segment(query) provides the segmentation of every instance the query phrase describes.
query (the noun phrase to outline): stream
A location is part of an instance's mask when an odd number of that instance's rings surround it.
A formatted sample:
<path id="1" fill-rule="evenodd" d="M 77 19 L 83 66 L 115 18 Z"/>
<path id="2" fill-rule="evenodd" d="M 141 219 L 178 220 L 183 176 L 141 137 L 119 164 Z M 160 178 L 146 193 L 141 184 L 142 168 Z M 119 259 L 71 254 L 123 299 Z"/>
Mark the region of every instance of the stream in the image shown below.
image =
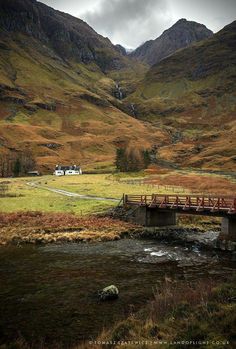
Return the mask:
<path id="1" fill-rule="evenodd" d="M 82 244 L 71 243 L 65 244 L 51 244 L 38 246 L 28 245 L 19 247 L 15 246 L 0 247 L 0 345 L 21 336 L 31 343 L 36 343 L 40 340 L 53 346 L 53 343 L 63 343 L 65 347 L 86 339 L 93 340 L 103 329 L 108 327 L 113 323 L 127 317 L 131 312 L 139 310 L 152 296 L 155 289 L 161 285 L 166 277 L 171 280 L 175 279 L 179 283 L 186 281 L 193 282 L 203 279 L 210 278 L 222 281 L 235 271 L 235 265 L 230 254 L 216 251 L 202 251 L 195 245 L 182 246 L 151 240 L 124 239 L 119 241 Z M 120 296 L 118 300 L 106 302 L 100 302 L 95 294 L 98 290 L 113 283 L 119 288 Z"/>

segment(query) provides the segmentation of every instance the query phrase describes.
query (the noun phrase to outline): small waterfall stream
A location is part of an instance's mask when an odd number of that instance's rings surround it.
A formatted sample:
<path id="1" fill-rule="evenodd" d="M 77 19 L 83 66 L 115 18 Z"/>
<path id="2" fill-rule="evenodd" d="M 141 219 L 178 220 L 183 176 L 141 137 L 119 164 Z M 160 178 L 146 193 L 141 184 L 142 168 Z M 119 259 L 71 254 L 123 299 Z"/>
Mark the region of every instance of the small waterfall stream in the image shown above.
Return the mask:
<path id="1" fill-rule="evenodd" d="M 115 97 L 116 98 L 120 100 L 122 100 L 124 98 L 124 94 L 122 90 L 120 85 L 118 84 L 120 83 L 116 83 L 115 86 L 114 93 L 113 93 Z"/>

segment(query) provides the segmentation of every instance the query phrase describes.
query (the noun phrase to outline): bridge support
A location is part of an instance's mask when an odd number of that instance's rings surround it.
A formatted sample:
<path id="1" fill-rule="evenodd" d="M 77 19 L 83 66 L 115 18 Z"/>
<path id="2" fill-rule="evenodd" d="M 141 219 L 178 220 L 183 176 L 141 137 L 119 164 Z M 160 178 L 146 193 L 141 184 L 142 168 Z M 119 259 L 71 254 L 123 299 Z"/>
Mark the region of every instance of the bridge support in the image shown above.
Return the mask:
<path id="1" fill-rule="evenodd" d="M 227 217 L 223 217 L 222 219 L 221 228 L 221 232 L 220 237 L 228 240 L 235 241 L 236 243 L 236 218 Z"/>
<path id="2" fill-rule="evenodd" d="M 176 213 L 172 211 L 163 211 L 152 208 L 149 208 L 145 206 L 139 206 L 135 211 L 132 218 L 136 223 L 147 227 L 164 226 L 176 225 Z"/>

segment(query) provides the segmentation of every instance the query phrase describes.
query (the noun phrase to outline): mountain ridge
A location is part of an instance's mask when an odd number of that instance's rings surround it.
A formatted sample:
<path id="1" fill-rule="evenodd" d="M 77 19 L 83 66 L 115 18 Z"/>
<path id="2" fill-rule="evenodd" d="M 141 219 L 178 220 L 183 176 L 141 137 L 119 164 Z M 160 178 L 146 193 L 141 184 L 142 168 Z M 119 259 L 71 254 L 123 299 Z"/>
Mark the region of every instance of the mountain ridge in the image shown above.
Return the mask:
<path id="1" fill-rule="evenodd" d="M 159 155 L 162 160 L 168 160 L 176 164 L 187 166 L 195 166 L 211 168 L 223 168 L 234 169 L 236 158 L 236 120 L 235 116 L 236 108 L 235 102 L 236 98 L 236 20 L 208 39 L 207 39 L 180 50 L 152 66 L 138 86 L 135 92 L 126 101 L 135 105 L 137 117 L 149 121 L 160 128 L 169 130 L 172 140 L 169 145 L 160 149 Z"/>
<path id="2" fill-rule="evenodd" d="M 205 39 L 213 35 L 213 32 L 204 25 L 193 21 L 188 21 L 185 19 L 179 19 L 173 26 L 166 30 L 157 38 L 153 40 L 149 40 L 144 43 L 131 53 L 130 56 L 148 64 L 153 65 L 159 62 L 163 59 L 177 50 L 188 46 L 197 41 Z"/>
<path id="3" fill-rule="evenodd" d="M 82 21 L 43 5 L 43 12 L 50 11 L 42 20 L 46 33 L 42 30 L 38 33 L 42 17 L 34 0 L 10 0 L 6 2 L 0 0 L 0 154 L 12 156 L 16 156 L 30 148 L 37 162 L 37 167 L 43 172 L 51 172 L 56 163 L 79 163 L 89 169 L 114 170 L 114 161 L 117 148 L 130 146 L 140 149 L 157 149 L 157 160 L 170 165 L 234 169 L 235 165 L 235 108 L 235 65 L 231 66 L 235 59 L 235 25 L 233 24 L 219 34 L 173 53 L 148 70 L 148 66 L 118 51 L 123 48 L 114 45 L 107 39 L 99 35 Z M 81 37 L 83 30 L 90 33 L 86 38 Z M 30 10 L 26 5 L 31 3 Z M 70 19 L 64 22 L 64 18 Z"/>
<path id="4" fill-rule="evenodd" d="M 43 12 L 48 11 L 50 18 L 56 15 L 50 23 L 46 14 L 42 18 L 42 14 L 38 13 L 38 3 L 27 0 L 5 1 L 0 0 L 0 153 L 5 156 L 16 157 L 30 148 L 36 160 L 38 169 L 43 172 L 51 172 L 57 163 L 79 163 L 90 168 L 112 168 L 117 146 L 123 146 L 131 142 L 138 146 L 138 139 L 143 136 L 143 147 L 151 147 L 155 136 L 149 137 L 150 131 L 153 135 L 160 133 L 151 126 L 145 125 L 122 111 L 122 102 L 114 96 L 118 79 L 125 82 L 127 86 L 141 74 L 144 67 L 140 64 L 135 64 L 118 52 L 109 40 L 98 35 L 92 29 L 88 29 L 92 36 L 84 39 L 79 48 L 74 41 L 74 33 L 70 31 L 71 23 L 66 22 L 62 25 L 58 16 L 58 11 L 43 5 Z M 42 25 L 49 31 L 53 22 L 57 22 L 48 39 L 43 30 L 39 34 L 37 29 Z M 72 40 L 66 40 L 59 36 L 59 44 L 51 41 L 61 31 Z M 92 59 L 86 60 L 81 59 L 81 54 L 88 51 L 93 54 Z M 60 48 L 65 43 L 65 53 Z M 75 18 L 73 22 L 81 24 L 79 20 Z M 69 52 L 66 51 L 69 42 Z M 165 137 L 160 135 L 161 139 Z"/>
<path id="5" fill-rule="evenodd" d="M 40 2 L 33 0 L 8 0 L 8 2 L 1 0 L 0 3 L 1 10 L 0 15 L 0 24 L 1 28 L 9 32 L 21 32 L 40 40 L 54 49 L 60 57 L 64 59 L 73 58 L 85 64 L 95 62 L 101 69 L 105 70 L 121 68 L 125 66 L 122 55 L 115 48 L 108 38 L 104 38 L 99 34 L 85 22 L 80 19 L 54 9 Z M 106 58 L 106 50 L 109 50 L 109 60 Z"/>

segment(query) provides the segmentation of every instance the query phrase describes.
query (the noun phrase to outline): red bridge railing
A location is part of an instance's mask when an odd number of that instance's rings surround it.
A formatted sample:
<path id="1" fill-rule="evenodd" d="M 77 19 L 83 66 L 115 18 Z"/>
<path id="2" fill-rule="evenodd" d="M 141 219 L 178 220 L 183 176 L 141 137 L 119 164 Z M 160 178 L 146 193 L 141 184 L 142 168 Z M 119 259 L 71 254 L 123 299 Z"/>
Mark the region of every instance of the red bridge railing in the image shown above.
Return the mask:
<path id="1" fill-rule="evenodd" d="M 220 212 L 230 214 L 236 214 L 236 197 L 224 197 L 197 195 L 199 196 L 185 195 L 175 195 L 155 194 L 150 195 L 124 195 L 124 205 L 128 205 L 145 206 L 152 208 L 181 210 L 185 211 L 190 210 L 197 212 L 201 212 L 202 211 L 214 213 Z"/>

